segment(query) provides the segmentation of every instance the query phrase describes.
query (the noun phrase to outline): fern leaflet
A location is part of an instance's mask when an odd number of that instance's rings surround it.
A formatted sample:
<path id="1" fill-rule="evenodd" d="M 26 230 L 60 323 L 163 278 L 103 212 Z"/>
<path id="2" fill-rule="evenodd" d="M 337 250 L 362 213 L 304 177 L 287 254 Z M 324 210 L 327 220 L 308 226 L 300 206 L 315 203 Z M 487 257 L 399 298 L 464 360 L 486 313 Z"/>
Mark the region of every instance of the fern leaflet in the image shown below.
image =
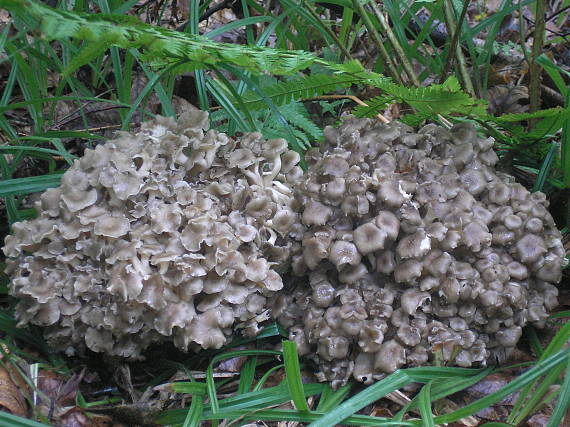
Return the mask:
<path id="1" fill-rule="evenodd" d="M 263 87 L 264 94 L 277 105 L 284 105 L 299 99 L 317 97 L 340 88 L 347 88 L 354 84 L 368 82 L 370 76 L 366 73 L 346 74 L 338 73 L 340 74 L 318 74 L 277 83 L 273 85 Z M 265 103 L 262 97 L 252 91 L 249 91 L 244 94 L 243 99 L 245 105 L 251 109 L 261 109 L 266 107 Z"/>
<path id="2" fill-rule="evenodd" d="M 318 59 L 314 54 L 302 51 L 292 51 L 214 42 L 206 37 L 184 33 L 145 24 L 133 17 L 99 14 L 82 14 L 47 7 L 32 0 L 0 0 L 1 6 L 14 13 L 24 17 L 31 17 L 38 21 L 44 37 L 49 40 L 56 40 L 68 38 L 74 38 L 96 44 L 82 52 L 81 62 L 88 61 L 101 50 L 113 46 L 124 48 L 138 48 L 143 50 L 143 59 L 155 68 L 164 68 L 177 64 L 184 64 L 183 68 L 189 70 L 215 66 L 221 64 L 232 64 L 248 71 L 258 74 L 267 72 L 277 75 L 292 74 L 309 66 Z"/>

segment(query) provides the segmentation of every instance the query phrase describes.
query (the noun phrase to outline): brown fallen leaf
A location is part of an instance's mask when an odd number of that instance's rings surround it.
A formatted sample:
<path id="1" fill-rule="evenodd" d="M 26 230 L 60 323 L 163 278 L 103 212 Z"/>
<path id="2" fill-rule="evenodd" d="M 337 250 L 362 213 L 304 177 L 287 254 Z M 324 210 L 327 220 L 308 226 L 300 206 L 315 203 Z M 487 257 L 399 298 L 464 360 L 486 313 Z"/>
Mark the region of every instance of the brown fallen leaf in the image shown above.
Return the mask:
<path id="1" fill-rule="evenodd" d="M 122 425 L 113 422 L 111 418 L 107 416 L 93 415 L 88 415 L 83 412 L 83 409 L 77 407 L 70 410 L 63 416 L 58 421 L 57 425 L 61 427 L 118 427 Z"/>
<path id="2" fill-rule="evenodd" d="M 528 427 L 546 427 L 548 424 L 550 418 L 549 414 L 542 413 L 538 413 L 529 418 L 526 424 L 527 424 Z"/>
<path id="3" fill-rule="evenodd" d="M 490 114 L 497 115 L 501 115 L 507 113 L 518 113 L 528 111 L 528 91 L 527 87 L 518 85 L 498 85 L 488 90 L 489 105 L 488 110 Z"/>
<path id="4" fill-rule="evenodd" d="M 221 361 L 216 367 L 215 370 L 218 372 L 239 372 L 245 362 L 249 358 L 246 356 L 240 356 Z"/>
<path id="5" fill-rule="evenodd" d="M 52 371 L 42 370 L 38 376 L 38 389 L 42 391 L 45 395 L 45 396 L 54 401 L 57 405 L 66 406 L 70 406 L 74 404 L 78 386 L 81 381 L 82 374 L 75 375 L 69 380 L 66 379 Z"/>
<path id="6" fill-rule="evenodd" d="M 25 397 L 20 388 L 13 379 L 13 375 L 4 367 L 0 367 L 0 409 L 11 414 L 24 417 L 28 414 L 28 406 Z M 7 363 L 6 366 L 10 366 Z"/>

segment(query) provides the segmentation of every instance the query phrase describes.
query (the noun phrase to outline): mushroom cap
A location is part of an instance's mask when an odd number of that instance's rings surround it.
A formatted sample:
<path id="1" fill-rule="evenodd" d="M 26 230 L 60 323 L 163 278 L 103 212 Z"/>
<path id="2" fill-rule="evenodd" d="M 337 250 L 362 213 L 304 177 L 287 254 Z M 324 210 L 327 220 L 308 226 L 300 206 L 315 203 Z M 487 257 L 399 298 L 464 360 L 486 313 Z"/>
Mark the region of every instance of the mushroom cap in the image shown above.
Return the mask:
<path id="1" fill-rule="evenodd" d="M 354 230 L 354 242 L 360 253 L 364 255 L 384 248 L 387 235 L 387 233 L 380 229 L 371 221 L 360 226 Z"/>
<path id="2" fill-rule="evenodd" d="M 347 241 L 337 240 L 332 244 L 329 255 L 328 259 L 338 268 L 346 264 L 353 265 L 353 266 L 359 264 L 361 259 L 361 256 L 355 244 Z"/>

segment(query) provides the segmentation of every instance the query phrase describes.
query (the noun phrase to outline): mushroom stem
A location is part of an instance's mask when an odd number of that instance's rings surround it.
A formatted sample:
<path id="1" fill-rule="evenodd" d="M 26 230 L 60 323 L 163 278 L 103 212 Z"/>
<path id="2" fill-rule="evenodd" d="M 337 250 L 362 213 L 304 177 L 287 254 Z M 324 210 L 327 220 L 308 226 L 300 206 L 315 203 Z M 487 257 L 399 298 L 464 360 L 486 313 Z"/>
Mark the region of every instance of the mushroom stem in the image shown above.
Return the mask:
<path id="1" fill-rule="evenodd" d="M 259 172 L 258 163 L 256 163 L 254 167 L 256 167 L 254 171 L 247 169 L 242 169 L 242 173 L 248 178 L 251 180 L 250 185 L 255 184 L 255 185 L 264 186 L 263 179 L 260 174 Z"/>
<path id="2" fill-rule="evenodd" d="M 273 167 L 271 171 L 264 174 L 263 180 L 266 186 L 270 186 L 275 177 L 278 175 L 281 169 L 281 157 L 282 156 L 278 155 L 273 159 Z"/>

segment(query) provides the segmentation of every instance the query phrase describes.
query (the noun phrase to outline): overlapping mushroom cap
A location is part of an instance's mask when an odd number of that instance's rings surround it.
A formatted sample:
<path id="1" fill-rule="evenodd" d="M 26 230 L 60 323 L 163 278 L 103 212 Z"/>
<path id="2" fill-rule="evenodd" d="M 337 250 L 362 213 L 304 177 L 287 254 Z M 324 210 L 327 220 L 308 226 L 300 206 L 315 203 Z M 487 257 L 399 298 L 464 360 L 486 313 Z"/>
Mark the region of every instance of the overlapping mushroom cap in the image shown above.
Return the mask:
<path id="1" fill-rule="evenodd" d="M 492 148 L 493 139 L 481 139 L 470 125 L 460 124 L 449 130 L 429 124 L 416 133 L 402 124 L 381 124 L 375 121 L 350 118 L 339 128 L 325 128 L 326 144 L 307 153 L 309 169 L 296 190 L 304 206 L 302 221 L 308 229 L 302 240 L 302 254 L 294 256 L 292 264 L 295 273 L 300 276 L 308 275 L 291 294 L 281 292 L 274 303 L 274 314 L 290 332 L 290 339 L 296 341 L 301 353 L 315 360 L 320 370 L 320 379 L 342 384 L 351 376 L 368 383 L 403 366 L 421 365 L 437 360 L 461 366 L 483 365 L 490 360 L 503 360 L 515 346 L 526 323 L 543 326 L 549 310 L 557 304 L 557 289 L 553 284 L 559 281 L 565 260 L 561 237 L 548 210 L 545 195 L 539 192 L 532 194 L 510 176 L 496 172 L 494 166 L 498 159 Z"/>
<path id="2" fill-rule="evenodd" d="M 30 324 L 42 325 L 49 344 L 70 354 L 86 349 L 135 359 L 151 343 L 172 339 L 178 348 L 220 348 L 237 325 L 254 336 L 259 323 L 268 317 L 266 298 L 283 287 L 280 271 L 286 269 L 294 243 L 288 234 L 297 232 L 299 220 L 289 183 L 301 174 L 298 154 L 288 150 L 285 140 L 264 140 L 255 132 L 235 141 L 214 130 L 203 131 L 209 127 L 207 114 L 197 110 L 186 114 L 177 120 L 158 118 L 145 124 L 139 134 L 122 133 L 117 138 L 86 152 L 63 176 L 61 186 L 44 192 L 37 207 L 41 214 L 36 219 L 14 224 L 12 234 L 6 237 L 4 252 L 9 257 L 7 270 L 11 277 L 11 294 L 19 298 L 16 314 L 19 326 Z"/>

